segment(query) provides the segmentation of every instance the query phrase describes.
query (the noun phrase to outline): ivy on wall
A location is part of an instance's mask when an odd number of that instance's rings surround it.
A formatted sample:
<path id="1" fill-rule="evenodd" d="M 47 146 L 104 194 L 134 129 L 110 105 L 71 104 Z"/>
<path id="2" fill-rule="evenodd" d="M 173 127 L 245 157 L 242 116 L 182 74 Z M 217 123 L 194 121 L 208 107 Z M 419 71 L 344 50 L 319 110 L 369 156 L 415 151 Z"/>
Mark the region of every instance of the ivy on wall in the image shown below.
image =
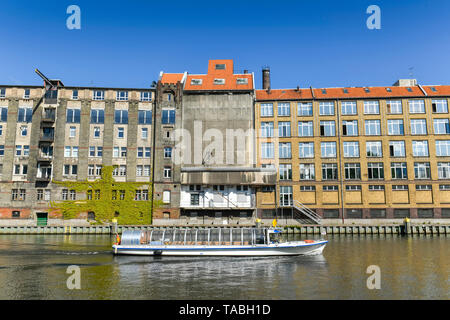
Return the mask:
<path id="1" fill-rule="evenodd" d="M 94 212 L 96 223 L 102 223 L 109 222 L 115 217 L 119 224 L 149 224 L 152 222 L 151 211 L 151 184 L 148 182 L 116 182 L 113 177 L 114 166 L 104 166 L 102 170 L 101 178 L 94 181 L 51 181 L 54 183 L 77 193 L 86 193 L 86 200 L 72 200 L 52 201 L 49 208 L 62 213 L 64 219 L 71 219 L 75 218 L 82 212 Z M 135 196 L 140 194 L 141 199 L 144 198 L 143 190 L 148 190 L 147 198 L 148 200 L 135 200 Z M 154 207 L 158 207 L 161 201 L 155 201 Z"/>

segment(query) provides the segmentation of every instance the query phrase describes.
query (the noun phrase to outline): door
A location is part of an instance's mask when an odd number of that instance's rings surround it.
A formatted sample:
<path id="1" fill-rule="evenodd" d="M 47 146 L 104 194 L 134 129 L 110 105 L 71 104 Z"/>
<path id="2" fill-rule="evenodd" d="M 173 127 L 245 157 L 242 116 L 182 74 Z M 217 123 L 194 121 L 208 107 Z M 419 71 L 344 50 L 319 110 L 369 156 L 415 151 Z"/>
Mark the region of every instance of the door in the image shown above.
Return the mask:
<path id="1" fill-rule="evenodd" d="M 37 215 L 37 226 L 46 226 L 47 224 L 48 217 L 48 213 L 46 212 L 38 212 Z"/>

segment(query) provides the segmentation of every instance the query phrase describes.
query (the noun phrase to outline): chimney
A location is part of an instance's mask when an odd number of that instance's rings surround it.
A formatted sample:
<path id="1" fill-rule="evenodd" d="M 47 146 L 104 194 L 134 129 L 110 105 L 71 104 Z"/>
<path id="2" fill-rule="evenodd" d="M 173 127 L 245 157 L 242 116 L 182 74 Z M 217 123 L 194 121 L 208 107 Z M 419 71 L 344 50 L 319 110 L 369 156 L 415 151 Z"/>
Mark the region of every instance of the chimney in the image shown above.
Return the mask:
<path id="1" fill-rule="evenodd" d="M 263 81 L 263 89 L 266 90 L 270 90 L 271 85 L 270 84 L 270 68 L 268 67 L 263 67 L 262 71 Z"/>
<path id="2" fill-rule="evenodd" d="M 244 70 L 243 74 L 244 72 L 244 74 L 248 74 L 248 70 Z"/>

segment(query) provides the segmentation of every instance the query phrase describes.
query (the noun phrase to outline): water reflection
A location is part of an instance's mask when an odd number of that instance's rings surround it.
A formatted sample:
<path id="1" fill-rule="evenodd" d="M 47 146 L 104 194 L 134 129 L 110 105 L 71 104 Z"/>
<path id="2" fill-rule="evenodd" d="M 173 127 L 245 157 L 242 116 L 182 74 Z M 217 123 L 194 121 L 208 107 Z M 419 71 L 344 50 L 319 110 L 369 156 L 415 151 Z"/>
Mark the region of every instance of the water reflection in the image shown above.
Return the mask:
<path id="1" fill-rule="evenodd" d="M 449 299 L 449 274 L 450 254 L 448 237 L 354 236 L 328 236 L 329 242 L 322 255 L 314 256 L 279 257 L 170 257 L 112 256 L 110 246 L 113 240 L 109 236 L 95 235 L 74 235 L 70 236 L 48 235 L 1 235 L 0 240 L 0 299 Z M 366 268 L 372 264 L 380 266 L 382 275 L 381 290 L 368 290 L 366 286 Z M 66 286 L 66 268 L 74 264 L 81 266 L 81 290 L 68 290 Z"/>

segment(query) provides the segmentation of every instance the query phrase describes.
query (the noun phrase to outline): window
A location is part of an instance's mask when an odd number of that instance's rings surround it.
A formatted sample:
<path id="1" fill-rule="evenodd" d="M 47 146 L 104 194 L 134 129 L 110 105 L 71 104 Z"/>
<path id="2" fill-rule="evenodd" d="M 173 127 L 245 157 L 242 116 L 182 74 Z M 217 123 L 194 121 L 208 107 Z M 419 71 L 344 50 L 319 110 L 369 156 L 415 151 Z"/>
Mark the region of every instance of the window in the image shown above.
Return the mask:
<path id="1" fill-rule="evenodd" d="M 4 145 L 0 145 L 0 156 L 4 156 Z"/>
<path id="2" fill-rule="evenodd" d="M 215 67 L 216 70 L 225 70 L 226 66 L 225 64 L 216 64 Z"/>
<path id="3" fill-rule="evenodd" d="M 425 113 L 425 105 L 424 100 L 411 100 L 410 99 L 409 104 L 410 113 Z"/>
<path id="4" fill-rule="evenodd" d="M 151 148 L 149 147 L 138 147 L 137 150 L 137 157 L 140 158 L 150 158 L 151 150 Z"/>
<path id="5" fill-rule="evenodd" d="M 171 176 L 171 167 L 164 167 L 164 169 L 163 174 L 164 178 L 171 178 L 172 174 Z"/>
<path id="6" fill-rule="evenodd" d="M 448 111 L 447 100 L 443 99 L 439 99 L 441 100 L 432 100 L 432 112 L 435 113 L 448 113 Z"/>
<path id="7" fill-rule="evenodd" d="M 402 114 L 402 104 L 401 100 L 388 100 L 387 102 L 386 100 L 387 109 L 387 113 L 392 114 Z"/>
<path id="8" fill-rule="evenodd" d="M 21 136 L 27 136 L 28 128 L 27 126 L 21 126 L 20 128 Z"/>
<path id="9" fill-rule="evenodd" d="M 418 214 L 418 218 L 433 218 L 434 215 L 433 210 L 434 209 L 421 209 L 419 208 L 417 212 Z M 431 190 L 431 185 L 430 187 L 429 185 L 430 189 L 428 190 Z"/>
<path id="10" fill-rule="evenodd" d="M 433 119 L 434 131 L 435 134 L 450 134 L 450 130 L 449 119 L 445 118 L 447 119 Z"/>
<path id="11" fill-rule="evenodd" d="M 7 107 L 4 107 L 0 108 L 0 121 L 3 122 L 7 122 L 8 107 L 7 109 Z"/>
<path id="12" fill-rule="evenodd" d="M 69 130 L 69 136 L 70 138 L 74 138 L 76 135 L 76 127 L 72 126 L 71 126 Z"/>
<path id="13" fill-rule="evenodd" d="M 364 101 L 364 114 L 379 114 L 379 102 L 377 101 Z"/>
<path id="14" fill-rule="evenodd" d="M 128 110 L 115 110 L 115 116 L 114 118 L 115 124 L 128 124 Z"/>
<path id="15" fill-rule="evenodd" d="M 236 82 L 238 85 L 243 84 L 248 84 L 248 78 L 238 78 L 237 77 Z"/>
<path id="16" fill-rule="evenodd" d="M 95 166 L 93 165 L 88 165 L 88 176 L 94 176 L 95 168 Z"/>
<path id="17" fill-rule="evenodd" d="M 78 90 L 72 90 L 72 98 L 70 99 L 74 100 L 78 100 L 79 94 L 78 95 Z"/>
<path id="18" fill-rule="evenodd" d="M 358 122 L 359 121 L 355 120 L 350 121 L 344 120 L 342 126 L 342 135 L 345 136 L 358 136 Z"/>
<path id="19" fill-rule="evenodd" d="M 322 180 L 337 180 L 338 178 L 338 169 L 337 164 L 333 163 L 323 163 L 322 166 Z"/>
<path id="20" fill-rule="evenodd" d="M 12 189 L 12 200 L 23 201 L 25 201 L 26 197 L 26 190 L 24 189 Z"/>
<path id="21" fill-rule="evenodd" d="M 202 85 L 202 80 L 204 79 L 191 79 L 191 85 Z"/>
<path id="22" fill-rule="evenodd" d="M 346 187 L 346 191 L 359 191 L 361 190 L 361 186 L 359 185 L 347 185 Z"/>
<path id="23" fill-rule="evenodd" d="M 6 96 L 6 89 L 4 88 L 0 88 L 0 98 L 5 98 Z"/>
<path id="24" fill-rule="evenodd" d="M 298 103 L 297 109 L 298 113 L 298 116 L 311 116 L 313 115 L 312 104 L 311 102 L 304 102 L 302 103 Z"/>
<path id="25" fill-rule="evenodd" d="M 152 124 L 152 111 L 150 110 L 139 110 L 138 113 L 138 123 L 141 124 Z"/>
<path id="26" fill-rule="evenodd" d="M 323 136 L 335 136 L 335 122 L 333 121 L 320 121 L 320 135 Z"/>
<path id="27" fill-rule="evenodd" d="M 367 141 L 366 144 L 366 156 L 369 157 L 382 157 L 382 142 L 380 141 Z"/>
<path id="28" fill-rule="evenodd" d="M 312 142 L 299 142 L 299 158 L 313 158 L 314 156 L 314 143 Z"/>
<path id="29" fill-rule="evenodd" d="M 119 157 L 119 147 L 113 147 L 113 157 L 115 158 Z"/>
<path id="30" fill-rule="evenodd" d="M 365 134 L 368 135 L 381 135 L 381 133 L 380 120 L 366 120 L 365 123 Z"/>
<path id="31" fill-rule="evenodd" d="M 439 185 L 439 189 L 442 190 L 450 190 L 450 185 Z"/>
<path id="32" fill-rule="evenodd" d="M 438 171 L 438 179 L 450 179 L 450 162 L 439 162 L 437 163 Z"/>
<path id="33" fill-rule="evenodd" d="M 136 176 L 150 176 L 150 165 L 139 165 L 137 166 L 136 167 Z"/>
<path id="34" fill-rule="evenodd" d="M 116 100 L 119 101 L 128 101 L 128 91 L 117 91 L 116 96 Z"/>
<path id="35" fill-rule="evenodd" d="M 140 93 L 140 101 L 143 102 L 147 102 L 152 100 L 151 93 L 152 92 L 147 91 L 143 91 L 141 92 Z"/>
<path id="36" fill-rule="evenodd" d="M 292 206 L 293 202 L 292 195 L 292 186 L 280 186 L 280 205 L 283 206 Z"/>
<path id="37" fill-rule="evenodd" d="M 359 142 L 357 141 L 344 141 L 343 144 L 344 157 L 359 157 Z"/>
<path id="38" fill-rule="evenodd" d="M 120 138 L 124 138 L 124 127 L 119 127 L 116 129 L 118 129 L 117 133 L 118 132 L 117 138 L 122 139 Z"/>
<path id="39" fill-rule="evenodd" d="M 430 185 L 416 185 L 416 190 L 420 191 L 431 190 L 432 190 L 432 186 Z"/>
<path id="40" fill-rule="evenodd" d="M 279 137 L 290 137 L 291 135 L 291 131 L 290 122 L 278 122 L 279 133 Z"/>
<path id="41" fill-rule="evenodd" d="M 77 175 L 77 165 L 64 165 L 63 168 L 63 174 L 66 175 Z"/>
<path id="42" fill-rule="evenodd" d="M 104 110 L 102 109 L 91 109 L 91 123 L 94 124 L 103 124 L 104 122 Z"/>
<path id="43" fill-rule="evenodd" d="M 100 165 L 96 165 L 95 168 L 95 175 L 97 176 L 101 176 L 102 170 L 102 166 Z"/>
<path id="44" fill-rule="evenodd" d="M 292 168 L 290 164 L 280 164 L 279 169 L 280 176 L 280 180 L 292 180 Z"/>
<path id="45" fill-rule="evenodd" d="M 347 101 L 345 102 L 341 102 L 341 110 L 342 115 L 356 115 L 357 113 L 357 106 L 356 102 L 351 101 Z"/>
<path id="46" fill-rule="evenodd" d="M 273 137 L 273 134 L 274 126 L 273 122 L 262 122 L 261 125 L 261 137 Z"/>
<path id="47" fill-rule="evenodd" d="M 80 114 L 81 110 L 79 109 L 67 109 L 66 114 L 66 122 L 69 123 L 80 123 Z"/>
<path id="48" fill-rule="evenodd" d="M 426 121 L 425 119 L 412 119 L 410 120 L 411 130 L 411 135 L 425 135 L 427 134 L 427 130 Z"/>
<path id="49" fill-rule="evenodd" d="M 290 116 L 290 103 L 278 103 L 278 116 Z"/>
<path id="50" fill-rule="evenodd" d="M 279 143 L 279 158 L 291 158 L 291 143 L 289 142 L 285 143 Z"/>
<path id="51" fill-rule="evenodd" d="M 274 144 L 272 143 L 262 143 L 261 146 L 261 157 L 264 159 L 269 159 L 274 158 Z"/>
<path id="52" fill-rule="evenodd" d="M 313 122 L 311 121 L 299 121 L 298 124 L 298 136 L 301 137 L 309 136 L 313 136 Z"/>
<path id="53" fill-rule="evenodd" d="M 313 164 L 300 164 L 299 166 L 300 176 L 300 180 L 315 180 L 315 165 Z"/>
<path id="54" fill-rule="evenodd" d="M 450 140 L 436 140 L 435 145 L 436 143 L 436 156 L 450 156 Z"/>
<path id="55" fill-rule="evenodd" d="M 17 164 L 15 165 L 14 166 L 14 174 L 17 175 L 26 175 L 28 170 L 28 165 L 24 164 L 23 165 Z"/>
<path id="56" fill-rule="evenodd" d="M 384 179 L 384 170 L 383 163 L 368 163 L 368 179 L 371 180 L 380 179 Z"/>
<path id="57" fill-rule="evenodd" d="M 168 159 L 172 157 L 172 148 L 170 147 L 164 147 L 164 158 Z"/>
<path id="58" fill-rule="evenodd" d="M 396 163 L 397 162 L 392 162 L 391 165 L 391 171 L 392 179 L 406 179 L 408 178 L 407 173 L 407 166 L 406 162 Z"/>
<path id="59" fill-rule="evenodd" d="M 18 113 L 18 118 L 17 122 L 23 122 L 30 123 L 32 120 L 32 108 L 20 107 L 19 106 Z"/>
<path id="60" fill-rule="evenodd" d="M 319 114 L 322 115 L 334 115 L 334 102 L 320 102 L 319 105 Z"/>
<path id="61" fill-rule="evenodd" d="M 198 206 L 199 204 L 199 194 L 197 193 L 191 193 L 190 196 L 190 205 L 194 206 Z"/>
<path id="62" fill-rule="evenodd" d="M 121 147 L 121 151 L 120 155 L 122 158 L 126 158 L 127 156 L 127 147 Z"/>
<path id="63" fill-rule="evenodd" d="M 113 176 L 126 176 L 126 165 L 121 165 L 117 166 L 118 165 L 114 166 L 113 172 Z"/>
<path id="64" fill-rule="evenodd" d="M 345 179 L 348 180 L 360 180 L 361 178 L 361 171 L 360 164 L 358 163 L 345 163 L 344 167 Z"/>
<path id="65" fill-rule="evenodd" d="M 367 188 L 371 191 L 381 191 L 385 190 L 384 185 L 369 185 L 369 188 Z"/>
<path id="66" fill-rule="evenodd" d="M 261 106 L 261 117 L 272 117 L 273 115 L 273 104 L 271 103 L 262 103 Z"/>
<path id="67" fill-rule="evenodd" d="M 396 120 L 388 120 L 388 135 L 404 135 L 404 129 L 403 120 L 399 119 L 394 119 Z"/>
<path id="68" fill-rule="evenodd" d="M 104 91 L 100 90 L 94 90 L 93 93 L 93 100 L 104 100 Z"/>
<path id="69" fill-rule="evenodd" d="M 95 127 L 93 128 L 94 132 L 94 138 L 100 138 L 101 132 L 101 131 L 100 127 Z"/>
<path id="70" fill-rule="evenodd" d="M 175 110 L 162 110 L 162 124 L 174 124 L 175 122 Z"/>
<path id="71" fill-rule="evenodd" d="M 300 186 L 300 191 L 314 191 L 316 190 L 315 186 Z"/>
<path id="72" fill-rule="evenodd" d="M 102 152 L 103 148 L 99 146 L 90 146 L 89 149 L 89 156 L 92 157 L 102 157 Z"/>
<path id="73" fill-rule="evenodd" d="M 392 189 L 393 191 L 397 191 L 408 190 L 408 185 L 392 185 Z"/>
<path id="74" fill-rule="evenodd" d="M 30 89 L 24 89 L 24 92 L 23 99 L 29 99 L 30 97 Z"/>
<path id="75" fill-rule="evenodd" d="M 171 193 L 170 191 L 166 190 L 164 191 L 163 192 L 163 203 L 167 204 L 170 203 Z"/>
<path id="76" fill-rule="evenodd" d="M 405 142 L 403 141 L 391 141 L 389 142 L 390 156 L 393 157 L 405 157 Z"/>
<path id="77" fill-rule="evenodd" d="M 414 165 L 415 179 L 431 179 L 430 164 L 429 162 L 418 163 L 420 162 L 415 162 Z"/>
<path id="78" fill-rule="evenodd" d="M 333 157 L 335 158 L 337 154 L 336 153 L 336 142 L 321 142 L 321 156 L 324 158 L 329 158 Z"/>
<path id="79" fill-rule="evenodd" d="M 147 139 L 148 137 L 148 128 L 141 128 L 141 138 L 143 139 Z"/>
<path id="80" fill-rule="evenodd" d="M 413 156 L 416 157 L 427 157 L 429 156 L 428 145 L 428 141 L 412 141 Z"/>
<path id="81" fill-rule="evenodd" d="M 3 127 L 4 126 L 0 125 L 0 137 L 3 133 Z"/>
<path id="82" fill-rule="evenodd" d="M 323 191 L 338 191 L 338 186 L 336 185 L 324 185 L 323 187 Z"/>

